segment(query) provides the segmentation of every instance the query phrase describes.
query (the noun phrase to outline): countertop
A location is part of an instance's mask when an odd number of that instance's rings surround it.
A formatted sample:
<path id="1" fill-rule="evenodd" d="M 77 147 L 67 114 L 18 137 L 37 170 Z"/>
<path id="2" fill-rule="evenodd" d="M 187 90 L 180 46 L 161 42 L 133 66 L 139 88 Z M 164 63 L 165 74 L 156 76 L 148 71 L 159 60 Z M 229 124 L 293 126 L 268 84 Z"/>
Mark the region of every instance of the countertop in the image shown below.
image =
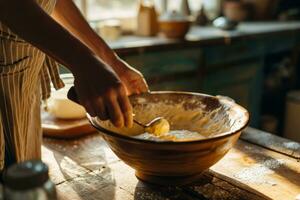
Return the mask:
<path id="1" fill-rule="evenodd" d="M 300 144 L 252 128 L 248 128 L 242 135 L 240 139 L 232 150 L 222 159 L 216 164 L 204 173 L 202 177 L 195 183 L 191 185 L 182 187 L 163 187 L 151 185 L 142 182 L 137 179 L 134 174 L 134 170 L 119 160 L 106 144 L 98 132 L 89 136 L 74 140 L 58 140 L 46 138 L 45 137 L 42 150 L 43 156 L 43 160 L 49 165 L 51 178 L 57 187 L 59 199 L 64 200 L 111 200 L 115 199 L 120 200 L 151 200 L 172 199 L 176 200 L 219 199 L 237 200 L 244 199 L 262 199 L 295 200 L 300 198 Z"/>
<path id="2" fill-rule="evenodd" d="M 211 26 L 202 27 L 198 26 L 192 27 L 189 32 L 186 36 L 184 40 L 170 39 L 165 38 L 161 36 L 151 37 L 128 36 L 124 36 L 119 39 L 115 41 L 108 42 L 111 47 L 119 54 L 127 54 L 147 51 L 148 50 L 152 50 L 177 47 L 185 47 L 202 46 L 216 44 L 228 44 L 237 40 L 245 39 L 258 38 L 273 35 L 281 34 L 285 34 L 292 35 L 299 34 L 300 30 L 300 22 L 245 22 L 240 24 L 236 30 L 230 31 L 224 31 Z"/>

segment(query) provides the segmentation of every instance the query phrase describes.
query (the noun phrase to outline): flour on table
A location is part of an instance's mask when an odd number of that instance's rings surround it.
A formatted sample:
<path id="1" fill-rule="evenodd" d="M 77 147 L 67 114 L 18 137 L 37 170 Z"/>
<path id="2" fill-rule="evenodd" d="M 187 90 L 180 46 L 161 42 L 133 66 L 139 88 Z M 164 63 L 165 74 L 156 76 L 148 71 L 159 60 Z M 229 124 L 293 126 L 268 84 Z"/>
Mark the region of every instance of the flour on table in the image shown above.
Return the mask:
<path id="1" fill-rule="evenodd" d="M 252 167 L 247 167 L 242 170 L 235 175 L 234 176 L 239 179 L 248 183 L 262 184 L 266 184 L 274 186 L 276 185 L 276 182 L 268 181 L 265 180 L 265 176 L 269 175 L 274 173 L 274 170 L 280 167 L 284 164 L 284 161 L 279 159 L 280 160 L 274 159 L 270 159 L 266 160 L 262 163 L 253 165 Z"/>

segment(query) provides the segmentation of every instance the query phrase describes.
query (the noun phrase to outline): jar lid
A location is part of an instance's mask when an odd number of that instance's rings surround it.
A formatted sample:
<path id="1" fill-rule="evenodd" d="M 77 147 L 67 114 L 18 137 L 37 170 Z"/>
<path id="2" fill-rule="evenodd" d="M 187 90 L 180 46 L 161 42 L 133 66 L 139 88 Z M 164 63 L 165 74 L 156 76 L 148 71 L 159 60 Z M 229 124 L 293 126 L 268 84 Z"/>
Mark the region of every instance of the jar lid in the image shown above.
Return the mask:
<path id="1" fill-rule="evenodd" d="M 33 160 L 31 161 L 27 161 L 15 164 L 8 168 L 4 173 L 4 186 L 15 190 L 27 190 L 35 188 L 43 185 L 49 178 L 48 172 L 48 168 L 46 164 L 39 160 Z"/>

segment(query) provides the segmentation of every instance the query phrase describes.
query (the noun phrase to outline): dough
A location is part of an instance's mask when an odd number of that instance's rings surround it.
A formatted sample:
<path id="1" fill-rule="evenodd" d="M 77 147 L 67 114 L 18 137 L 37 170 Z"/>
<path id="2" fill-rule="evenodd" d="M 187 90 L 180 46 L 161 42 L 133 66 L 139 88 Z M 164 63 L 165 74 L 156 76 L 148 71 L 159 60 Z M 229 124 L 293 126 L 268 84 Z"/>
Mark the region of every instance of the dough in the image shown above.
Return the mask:
<path id="1" fill-rule="evenodd" d="M 67 91 L 65 90 L 61 90 L 53 93 L 51 98 L 48 101 L 47 110 L 50 114 L 59 119 L 80 119 L 86 117 L 86 110 L 80 105 L 68 99 L 66 96 Z"/>

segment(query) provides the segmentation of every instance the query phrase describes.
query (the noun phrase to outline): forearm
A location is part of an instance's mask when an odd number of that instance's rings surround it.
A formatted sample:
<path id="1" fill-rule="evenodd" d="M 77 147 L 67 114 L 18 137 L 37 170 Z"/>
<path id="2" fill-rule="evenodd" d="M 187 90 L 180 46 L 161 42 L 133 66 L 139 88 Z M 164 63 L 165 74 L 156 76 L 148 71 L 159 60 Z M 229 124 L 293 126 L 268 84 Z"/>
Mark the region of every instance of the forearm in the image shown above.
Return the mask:
<path id="1" fill-rule="evenodd" d="M 89 25 L 76 6 L 72 1 L 68 0 L 58 0 L 56 6 L 52 15 L 54 19 L 62 25 L 67 29 L 80 40 L 84 43 L 96 54 L 103 60 L 111 66 L 114 67 L 113 62 L 117 57 L 117 56 L 105 42 Z"/>
<path id="2" fill-rule="evenodd" d="M 95 59 L 92 52 L 82 43 L 78 39 L 72 35 L 54 20 L 46 13 L 42 9 L 34 0 L 24 0 L 20 1 L 16 0 L 0 0 L 0 20 L 21 37 L 30 43 L 37 47 L 63 64 L 73 72 L 79 71 L 78 67 L 80 64 L 80 57 L 91 57 L 88 59 Z"/>

